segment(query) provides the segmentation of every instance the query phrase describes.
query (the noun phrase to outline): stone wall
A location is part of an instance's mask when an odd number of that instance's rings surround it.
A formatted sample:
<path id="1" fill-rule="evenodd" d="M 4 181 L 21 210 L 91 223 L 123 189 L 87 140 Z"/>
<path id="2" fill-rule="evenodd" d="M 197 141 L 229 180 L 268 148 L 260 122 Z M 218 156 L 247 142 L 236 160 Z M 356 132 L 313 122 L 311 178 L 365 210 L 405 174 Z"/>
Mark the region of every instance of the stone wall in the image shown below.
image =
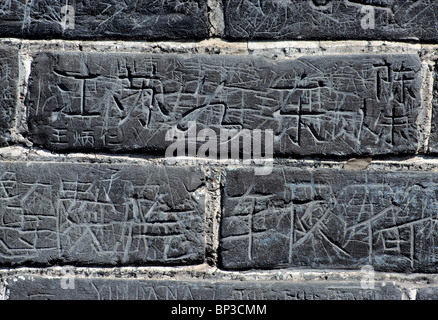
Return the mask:
<path id="1" fill-rule="evenodd" d="M 389 0 L 246 0 L 130 1 L 51 0 L 26 2 L 13 0 L 0 3 L 0 299 L 276 300 L 281 299 L 436 299 L 438 295 L 438 143 L 436 85 L 438 50 L 437 1 Z"/>

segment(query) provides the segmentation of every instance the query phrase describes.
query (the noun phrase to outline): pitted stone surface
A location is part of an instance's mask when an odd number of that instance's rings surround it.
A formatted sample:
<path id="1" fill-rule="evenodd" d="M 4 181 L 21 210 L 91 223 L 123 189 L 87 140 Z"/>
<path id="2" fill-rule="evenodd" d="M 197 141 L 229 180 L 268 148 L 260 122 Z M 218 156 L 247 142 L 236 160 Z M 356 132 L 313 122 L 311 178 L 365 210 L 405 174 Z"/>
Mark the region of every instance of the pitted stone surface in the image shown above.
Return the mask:
<path id="1" fill-rule="evenodd" d="M 0 46 L 0 147 L 6 145 L 10 139 L 11 130 L 15 117 L 15 113 L 17 102 L 17 93 L 18 71 L 18 53 L 16 49 L 4 46 Z"/>
<path id="2" fill-rule="evenodd" d="M 101 39 L 105 38 L 136 39 L 196 39 L 208 37 L 207 9 L 205 0 L 181 2 L 173 0 L 167 1 L 160 1 L 144 0 L 138 1 L 128 0 L 124 1 L 110 0 L 99 1 L 91 0 L 77 0 L 73 1 L 55 0 L 37 0 L 31 1 L 12 0 L 0 2 L 0 37 L 20 37 L 42 39 L 60 38 L 65 39 Z"/>
<path id="3" fill-rule="evenodd" d="M 419 1 L 411 0 L 273 0 L 225 0 L 224 6 L 225 26 L 225 33 L 228 38 L 237 39 L 278 39 L 337 40 L 343 39 L 348 40 L 358 39 L 367 40 L 401 40 L 428 41 L 432 42 L 437 40 L 438 19 L 437 15 L 438 3 L 433 0 Z"/>
<path id="4" fill-rule="evenodd" d="M 203 183 L 203 176 L 198 168 L 173 168 L 157 165 L 110 165 L 24 162 L 0 162 L 0 265 L 48 265 L 55 264 L 96 265 L 161 264 L 166 265 L 202 263 L 204 254 L 204 196 L 197 191 Z"/>
<path id="5" fill-rule="evenodd" d="M 287 281 L 264 281 L 246 282 L 238 281 L 170 280 L 105 279 L 99 278 L 76 278 L 68 280 L 74 282 L 74 289 L 62 288 L 62 278 L 46 278 L 38 276 L 30 276 L 25 278 L 21 277 L 7 279 L 6 289 L 10 291 L 8 295 L 10 300 L 61 300 L 65 299 L 84 300 L 342 300 L 401 299 L 401 290 L 392 283 L 384 283 L 376 281 L 374 290 L 360 288 L 360 281 L 295 282 Z M 64 280 L 64 286 L 71 283 Z M 267 314 L 272 314 L 272 310 Z"/>
<path id="6" fill-rule="evenodd" d="M 171 142 L 165 140 L 165 133 L 173 127 L 188 133 L 188 121 L 195 121 L 199 128 L 210 128 L 219 133 L 219 129 L 234 129 L 240 132 L 244 129 L 272 129 L 274 133 L 274 153 L 278 155 L 341 155 L 414 153 L 417 149 L 417 116 L 421 106 L 420 89 L 420 59 L 415 55 L 352 55 L 313 57 L 273 61 L 262 57 L 250 56 L 156 54 L 59 53 L 45 52 L 37 55 L 33 62 L 28 99 L 30 138 L 35 144 L 57 151 L 84 150 L 122 152 L 133 151 L 158 153 L 162 155 Z"/>
<path id="7" fill-rule="evenodd" d="M 358 269 L 366 265 L 372 265 L 376 270 L 392 272 L 437 272 L 438 255 L 436 236 L 438 229 L 437 211 L 438 175 L 430 172 L 354 171 L 328 169 L 302 169 L 285 167 L 275 169 L 270 176 L 252 177 L 247 169 L 228 170 L 224 194 L 220 239 L 220 255 L 223 268 L 230 269 L 300 267 L 322 269 Z"/>

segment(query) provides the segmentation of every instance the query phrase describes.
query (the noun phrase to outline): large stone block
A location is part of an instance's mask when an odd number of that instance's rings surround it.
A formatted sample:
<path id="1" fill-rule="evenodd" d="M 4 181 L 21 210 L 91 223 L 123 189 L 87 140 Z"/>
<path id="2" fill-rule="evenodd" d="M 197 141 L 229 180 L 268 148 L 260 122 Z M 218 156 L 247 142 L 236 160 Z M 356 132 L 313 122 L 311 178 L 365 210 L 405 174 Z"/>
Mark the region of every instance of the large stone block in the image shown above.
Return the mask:
<path id="1" fill-rule="evenodd" d="M 402 295 L 401 290 L 392 283 L 384 283 L 380 281 L 376 281 L 374 289 L 362 289 L 359 281 L 296 282 L 288 281 L 228 281 L 218 280 L 214 281 L 202 280 L 168 280 L 107 279 L 103 278 L 47 278 L 39 276 L 31 276 L 27 277 L 19 276 L 6 279 L 7 297 L 11 300 L 137 300 L 365 300 L 376 299 L 400 300 Z M 216 308 L 205 308 L 213 311 L 206 311 L 207 315 L 214 313 Z M 268 314 L 272 315 L 274 310 L 266 310 Z M 167 312 L 171 312 L 171 308 Z"/>
<path id="2" fill-rule="evenodd" d="M 124 1 L 110 0 L 99 1 L 93 0 L 77 0 L 73 1 L 55 0 L 37 0 L 31 1 L 11 0 L 0 3 L 0 36 L 5 37 L 48 38 L 77 39 L 96 39 L 109 38 L 132 39 L 192 39 L 205 38 L 208 34 L 207 6 L 204 0 L 196 1 L 192 0 L 181 2 L 175 0 L 165 1 L 142 0 L 138 1 L 128 0 Z"/>
<path id="3" fill-rule="evenodd" d="M 7 144 L 11 137 L 11 131 L 15 117 L 17 101 L 18 66 L 18 57 L 17 50 L 6 46 L 0 46 L 0 146 L 3 146 Z"/>
<path id="4" fill-rule="evenodd" d="M 375 270 L 393 272 L 438 272 L 438 244 L 436 240 L 438 229 L 437 211 L 438 175 L 432 172 L 352 171 L 329 169 L 304 169 L 284 167 L 274 169 L 270 176 L 255 177 L 249 174 L 249 169 L 228 170 L 224 194 L 220 236 L 220 255 L 223 268 L 230 269 L 296 267 L 322 269 L 359 269 L 366 265 L 372 265 Z"/>
<path id="5" fill-rule="evenodd" d="M 38 55 L 33 62 L 30 83 L 30 94 L 28 98 L 30 138 L 35 144 L 57 151 L 84 150 L 105 150 L 115 152 L 137 151 L 163 154 L 171 142 L 165 140 L 166 131 L 174 127 L 188 133 L 188 121 L 195 121 L 199 129 L 209 127 L 219 134 L 221 129 L 234 130 L 272 129 L 274 133 L 274 153 L 280 155 L 341 155 L 414 153 L 417 149 L 417 117 L 421 103 L 420 59 L 414 55 L 352 55 L 313 57 L 275 61 L 255 56 L 143 54 L 69 53 L 44 52 Z"/>
<path id="6" fill-rule="evenodd" d="M 86 265 L 151 265 L 169 265 L 202 263 L 204 258 L 204 197 L 198 190 L 203 183 L 203 176 L 199 169 L 188 167 L 182 168 L 148 165 L 122 165 L 14 162 L 0 162 L 0 266 L 65 264 Z"/>
<path id="7" fill-rule="evenodd" d="M 296 39 L 319 40 L 359 39 L 368 40 L 392 40 L 437 41 L 438 19 L 436 15 L 438 3 L 432 0 L 423 1 L 409 0 L 268 0 L 225 0 L 224 8 L 225 22 L 225 33 L 228 38 L 237 39 Z"/>

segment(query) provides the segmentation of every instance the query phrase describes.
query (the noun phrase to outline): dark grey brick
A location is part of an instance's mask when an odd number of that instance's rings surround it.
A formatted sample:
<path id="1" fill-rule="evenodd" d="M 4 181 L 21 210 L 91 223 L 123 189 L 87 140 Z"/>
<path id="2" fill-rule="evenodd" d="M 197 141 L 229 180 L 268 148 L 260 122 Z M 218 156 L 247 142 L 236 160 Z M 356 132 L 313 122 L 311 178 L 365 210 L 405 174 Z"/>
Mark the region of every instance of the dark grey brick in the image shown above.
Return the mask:
<path id="1" fill-rule="evenodd" d="M 5 37 L 46 38 L 79 39 L 94 39 L 109 38 L 132 39 L 195 39 L 208 37 L 208 27 L 206 1 L 202 0 L 195 1 L 191 0 L 181 2 L 176 0 L 164 1 L 143 0 L 139 1 L 129 0 L 124 1 L 110 0 L 99 1 L 93 0 L 77 0 L 73 1 L 55 0 L 37 0 L 31 1 L 12 0 L 0 3 L 0 36 Z M 62 9 L 67 4 L 73 6 L 74 15 L 70 10 L 66 16 L 66 11 Z M 74 19 L 67 19 L 71 14 Z"/>
<path id="2" fill-rule="evenodd" d="M 5 146 L 10 140 L 10 130 L 13 125 L 13 120 L 14 122 L 17 100 L 18 65 L 18 57 L 17 50 L 15 49 L 4 46 L 0 46 L 0 146 Z"/>
<path id="3" fill-rule="evenodd" d="M 254 282 L 248 281 L 207 281 L 203 280 L 187 281 L 180 281 L 121 279 L 89 278 L 76 278 L 69 282 L 65 279 L 63 285 L 74 283 L 75 289 L 62 289 L 61 284 L 61 278 L 46 278 L 39 276 L 32 277 L 8 279 L 6 288 L 10 300 L 44 300 L 48 299 L 55 300 L 69 300 L 73 299 L 88 300 L 357 300 L 384 299 L 397 300 L 401 299 L 401 290 L 391 283 L 376 282 L 375 289 L 362 289 L 359 281 L 300 282 L 282 281 L 258 281 Z"/>
<path id="4" fill-rule="evenodd" d="M 161 264 L 166 265 L 202 263 L 204 254 L 204 196 L 195 192 L 203 183 L 203 176 L 199 169 L 188 167 L 182 168 L 148 165 L 114 165 L 20 162 L 0 162 L 0 265 L 48 265 L 52 264 L 101 265 Z"/>
<path id="5" fill-rule="evenodd" d="M 429 153 L 438 153 L 438 72 L 437 74 L 438 69 L 438 65 L 436 65 L 435 68 L 435 76 L 433 87 L 433 94 L 434 92 L 433 99 L 432 115 L 431 126 L 431 131 L 430 133 L 428 149 Z"/>
<path id="6" fill-rule="evenodd" d="M 433 0 L 420 1 L 412 0 L 348 0 L 280 0 L 225 0 L 224 8 L 225 14 L 225 33 L 228 38 L 237 39 L 288 39 L 329 40 L 352 39 L 375 40 L 379 39 L 386 40 L 433 41 L 437 40 L 438 17 L 436 15 L 438 8 L 438 3 Z M 362 28 L 362 19 L 366 17 L 364 5 L 371 5 L 374 10 L 374 28 Z"/>
<path id="7" fill-rule="evenodd" d="M 228 170 L 223 198 L 223 216 L 221 222 L 220 256 L 222 265 L 227 269 L 297 267 L 321 269 L 358 269 L 369 264 L 379 271 L 400 272 L 438 272 L 438 248 L 436 237 L 438 230 L 437 210 L 438 174 L 431 172 L 352 171 L 329 169 L 302 169 L 285 167 L 274 169 L 271 175 L 253 178 L 249 169 Z"/>
<path id="8" fill-rule="evenodd" d="M 165 132 L 175 126 L 187 133 L 187 121 L 196 121 L 199 130 L 208 127 L 219 133 L 219 129 L 272 129 L 274 133 L 274 153 L 280 155 L 317 155 L 322 154 L 335 155 L 413 153 L 417 150 L 417 115 L 421 106 L 420 91 L 420 59 L 415 55 L 352 55 L 313 57 L 274 61 L 255 56 L 199 55 L 190 56 L 166 54 L 49 53 L 40 53 L 33 62 L 28 99 L 30 138 L 36 144 L 52 150 L 108 150 L 114 152 L 138 151 L 163 153 L 170 143 L 165 141 Z"/>

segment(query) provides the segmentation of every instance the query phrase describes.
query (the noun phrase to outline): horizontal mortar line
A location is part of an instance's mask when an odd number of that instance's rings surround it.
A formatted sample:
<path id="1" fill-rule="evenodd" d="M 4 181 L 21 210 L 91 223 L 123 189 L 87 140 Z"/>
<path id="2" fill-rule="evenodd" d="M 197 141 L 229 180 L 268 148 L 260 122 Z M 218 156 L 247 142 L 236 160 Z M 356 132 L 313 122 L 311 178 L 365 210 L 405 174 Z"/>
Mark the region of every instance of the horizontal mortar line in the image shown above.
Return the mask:
<path id="1" fill-rule="evenodd" d="M 146 267 L 76 267 L 69 265 L 61 266 L 41 268 L 33 267 L 22 267 L 16 268 L 0 269 L 0 279 L 7 279 L 16 277 L 25 276 L 31 277 L 36 276 L 56 278 L 61 278 L 65 276 L 64 269 L 69 268 L 75 276 L 80 279 L 92 279 L 97 278 L 107 280 L 113 279 L 118 280 L 185 281 L 237 282 L 244 281 L 269 282 L 286 282 L 290 283 L 297 282 L 337 282 L 344 283 L 348 281 L 359 281 L 363 278 L 363 274 L 359 270 L 345 270 L 327 269 L 323 270 L 311 269 L 286 269 L 264 270 L 236 271 L 227 271 L 204 265 L 193 266 L 161 267 L 156 266 Z M 416 283 L 423 284 L 427 281 L 428 285 L 438 285 L 438 274 L 422 273 L 409 274 L 390 272 L 380 272 L 376 271 L 374 277 L 376 281 L 389 282 L 399 281 L 402 284 Z"/>
<path id="2" fill-rule="evenodd" d="M 220 49 L 227 49 L 236 50 L 242 54 L 247 54 L 256 50 L 267 50 L 287 48 L 304 48 L 320 50 L 319 52 L 303 53 L 298 55 L 315 55 L 319 53 L 328 54 L 333 54 L 325 50 L 328 48 L 334 48 L 337 50 L 336 54 L 347 54 L 351 55 L 360 54 L 376 54 L 394 53 L 401 54 L 400 47 L 404 48 L 402 53 L 417 52 L 426 48 L 432 50 L 438 50 L 438 43 L 430 43 L 376 40 L 371 41 L 365 40 L 317 40 L 313 41 L 307 40 L 241 41 L 230 41 L 220 38 L 209 38 L 197 41 L 174 41 L 170 40 L 160 41 L 134 41 L 112 40 L 105 39 L 99 40 L 65 40 L 61 39 L 41 40 L 14 38 L 0 38 L 0 44 L 12 46 L 15 45 L 20 45 L 20 50 L 25 52 L 33 49 L 37 51 L 52 50 L 62 51 L 97 52 L 102 52 L 109 53 L 113 48 L 115 52 L 131 52 L 148 53 L 144 50 L 155 50 L 163 46 L 163 51 L 167 48 L 177 48 L 178 52 L 182 52 L 201 49 L 207 47 L 217 47 Z M 351 51 L 351 47 L 364 48 L 368 48 L 369 52 L 358 51 L 357 53 Z M 207 54 L 218 55 L 218 52 L 201 52 Z M 219 55 L 224 53 L 219 52 Z"/>
<path id="3" fill-rule="evenodd" d="M 234 168 L 238 167 L 247 168 L 253 168 L 260 167 L 253 163 L 235 163 L 234 160 L 212 160 L 201 158 L 186 157 L 181 160 L 177 160 L 149 154 L 131 153 L 116 154 L 99 152 L 93 153 L 83 153 L 79 152 L 63 153 L 55 153 L 48 150 L 38 149 L 29 149 L 19 146 L 13 146 L 11 147 L 0 148 L 0 160 L 5 162 L 28 161 L 43 163 L 58 163 L 79 164 L 87 163 L 110 164 L 133 164 L 144 163 L 157 164 L 176 167 L 199 165 Z M 431 155 L 421 154 L 405 155 L 389 154 L 376 156 L 364 155 L 336 156 L 326 156 L 322 155 L 308 156 L 301 156 L 293 155 L 281 157 L 277 156 L 267 159 L 268 163 L 275 168 L 276 166 L 293 165 L 295 164 L 300 165 L 304 164 L 325 166 L 326 165 L 343 165 L 349 160 L 354 158 L 359 159 L 371 157 L 372 161 L 369 166 L 371 169 L 375 164 L 403 166 L 410 166 L 414 165 L 419 166 L 423 164 L 438 165 L 438 157 Z M 19 155 L 8 155 L 8 151 L 15 151 L 10 148 L 18 149 Z M 36 150 L 44 154 L 39 153 L 27 154 L 27 152 L 32 152 L 32 150 Z M 429 170 L 419 170 L 422 171 L 431 171 Z"/>
<path id="4" fill-rule="evenodd" d="M 40 148 L 30 148 L 19 145 L 15 145 L 7 147 L 0 148 L 0 161 L 26 161 L 58 163 L 84 163 L 100 161 L 103 165 L 107 159 L 112 164 L 119 164 L 113 160 L 119 160 L 121 164 L 135 164 L 139 162 L 157 163 L 169 166 L 203 165 L 224 166 L 232 167 L 236 166 L 241 167 L 258 167 L 252 163 L 246 163 L 240 162 L 236 163 L 234 159 L 222 160 L 215 160 L 203 158 L 189 157 L 185 157 L 181 159 L 169 158 L 148 153 L 134 152 L 115 153 L 95 152 L 82 152 L 79 150 L 71 152 L 57 152 Z M 354 154 L 346 156 L 336 156 L 314 155 L 302 156 L 294 154 L 283 156 L 276 155 L 272 158 L 267 158 L 266 161 L 274 166 L 278 166 L 290 164 L 303 164 L 303 162 L 311 162 L 322 165 L 326 164 L 341 165 L 351 159 L 361 159 L 372 158 L 371 166 L 377 163 L 383 163 L 403 165 L 424 164 L 438 164 L 438 156 L 425 154 L 396 154 L 393 153 L 384 155 L 365 155 Z M 82 162 L 76 162 L 80 160 L 86 160 Z"/>

